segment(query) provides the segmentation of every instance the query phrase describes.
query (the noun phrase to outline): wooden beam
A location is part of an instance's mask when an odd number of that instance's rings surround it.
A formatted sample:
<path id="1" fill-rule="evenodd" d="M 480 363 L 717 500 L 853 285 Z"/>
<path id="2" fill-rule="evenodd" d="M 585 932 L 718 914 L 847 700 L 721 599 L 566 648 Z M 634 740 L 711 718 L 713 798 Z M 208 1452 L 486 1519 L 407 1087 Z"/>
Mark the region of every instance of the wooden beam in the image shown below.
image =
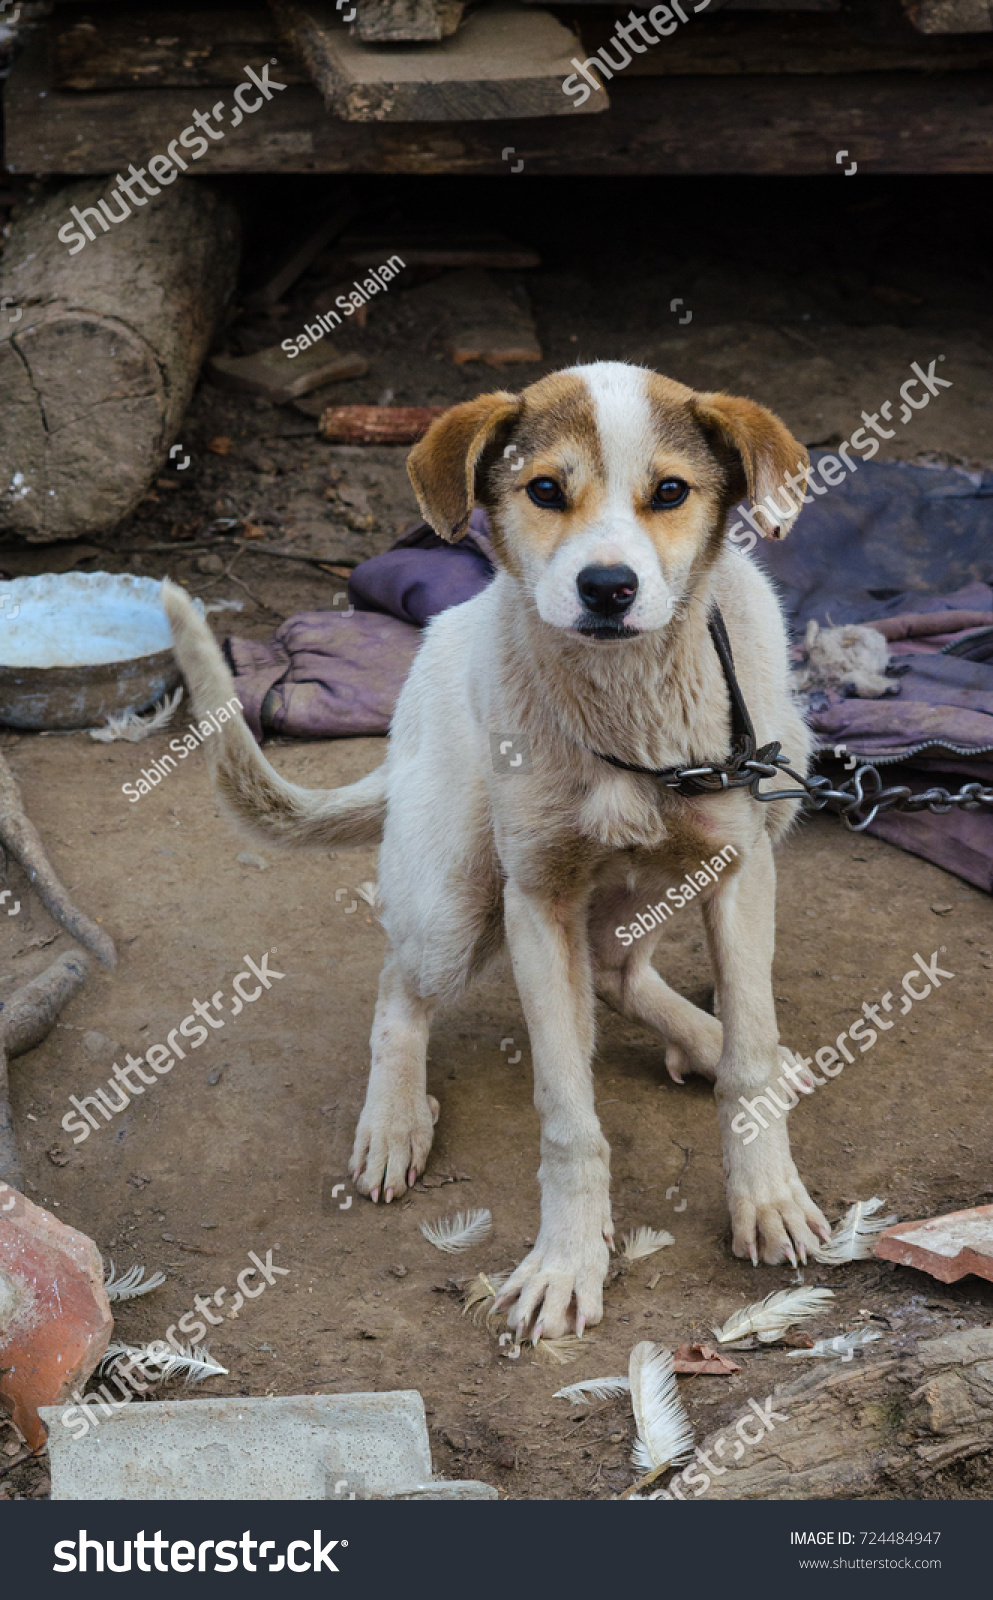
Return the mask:
<path id="1" fill-rule="evenodd" d="M 858 161 L 860 173 L 993 172 L 993 72 L 933 76 L 917 73 L 857 74 L 835 77 L 744 77 L 736 82 L 732 106 L 721 77 L 615 78 L 611 110 L 606 116 L 444 125 L 342 123 L 327 115 L 315 88 L 290 86 L 212 147 L 191 170 L 194 175 L 218 173 L 333 173 L 490 174 L 519 184 L 534 175 L 729 173 L 837 175 L 836 151 L 847 148 Z M 25 47 L 4 87 L 7 170 L 40 177 L 115 173 L 164 150 L 189 123 L 196 99 L 183 89 L 74 93 L 50 89 L 43 38 Z M 524 171 L 511 180 L 501 152 L 512 145 Z"/>
<path id="2" fill-rule="evenodd" d="M 993 69 L 993 38 L 926 36 L 914 31 L 900 11 L 887 17 L 874 8 L 866 16 L 856 13 L 843 18 L 744 16 L 716 17 L 710 27 L 682 28 L 642 54 L 633 54 L 624 76 L 791 74 L 822 75 L 857 72 L 915 71 L 968 71 Z M 580 20 L 584 52 L 588 56 L 608 44 L 611 59 L 617 60 L 618 42 L 613 43 L 615 24 L 613 13 L 602 11 Z"/>
<path id="3" fill-rule="evenodd" d="M 580 47 L 576 35 L 547 12 L 524 10 L 512 0 L 499 0 L 470 16 L 459 33 L 433 45 L 366 48 L 341 22 L 332 0 L 273 0 L 272 7 L 283 37 L 308 68 L 329 109 L 344 120 L 356 122 L 441 122 L 574 115 L 575 103 L 562 93 L 562 81 L 572 70 L 570 59 Z M 606 109 L 607 94 L 590 95 L 584 109 L 596 113 Z"/>
<path id="4" fill-rule="evenodd" d="M 993 5 L 990 0 L 903 0 L 904 7 L 915 27 L 923 33 L 982 33 L 993 32 Z"/>
<path id="5" fill-rule="evenodd" d="M 99 89 L 237 84 L 243 78 L 245 64 L 279 55 L 276 27 L 266 6 L 233 10 L 165 10 L 156 12 L 121 10 L 120 6 L 96 4 L 81 17 L 60 7 L 48 24 L 54 86 L 88 92 Z M 309 82 L 306 71 L 287 56 L 280 63 L 287 83 Z"/>

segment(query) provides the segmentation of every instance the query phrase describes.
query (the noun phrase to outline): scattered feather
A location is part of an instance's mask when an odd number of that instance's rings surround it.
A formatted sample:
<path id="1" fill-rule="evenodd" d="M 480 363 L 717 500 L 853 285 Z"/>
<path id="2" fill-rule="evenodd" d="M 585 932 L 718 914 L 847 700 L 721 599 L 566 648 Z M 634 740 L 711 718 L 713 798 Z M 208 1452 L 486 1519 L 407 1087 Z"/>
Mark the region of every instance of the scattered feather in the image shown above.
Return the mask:
<path id="1" fill-rule="evenodd" d="M 632 1456 L 633 1463 L 644 1474 L 657 1475 L 667 1467 L 685 1462 L 690 1456 L 695 1434 L 679 1394 L 671 1351 L 648 1340 L 634 1346 L 629 1361 L 629 1379 L 633 1410 L 638 1433 Z"/>
<path id="2" fill-rule="evenodd" d="M 643 1226 L 625 1236 L 622 1242 L 623 1256 L 632 1261 L 647 1257 L 661 1249 L 675 1243 L 674 1236 L 663 1230 L 655 1230 L 647 1226 Z"/>
<path id="3" fill-rule="evenodd" d="M 542 1336 L 532 1342 L 534 1354 L 556 1364 L 569 1364 L 588 1348 L 591 1341 L 582 1339 L 572 1333 L 559 1338 L 549 1340 Z"/>
<path id="4" fill-rule="evenodd" d="M 166 1275 L 160 1270 L 143 1282 L 146 1268 L 140 1265 L 133 1266 L 120 1277 L 116 1277 L 114 1264 L 111 1260 L 109 1273 L 104 1284 L 104 1289 L 109 1300 L 113 1302 L 134 1298 L 145 1294 L 161 1286 L 166 1280 Z"/>
<path id="5" fill-rule="evenodd" d="M 378 904 L 378 882 L 370 880 L 363 883 L 356 887 L 355 893 L 373 908 Z"/>
<path id="6" fill-rule="evenodd" d="M 439 1219 L 436 1223 L 421 1223 L 421 1232 L 427 1240 L 439 1250 L 448 1253 L 463 1251 L 482 1241 L 492 1227 L 492 1218 L 489 1209 L 475 1209 L 465 1213 L 459 1212 L 452 1216 Z"/>
<path id="7" fill-rule="evenodd" d="M 607 1400 L 630 1391 L 630 1379 L 624 1376 L 614 1376 L 580 1381 L 556 1391 L 553 1397 L 566 1399 L 573 1404 L 583 1404 L 598 1400 Z"/>
<path id="8" fill-rule="evenodd" d="M 213 1360 L 205 1346 L 186 1347 L 178 1351 L 162 1340 L 140 1347 L 115 1342 L 109 1346 L 98 1368 L 101 1374 L 123 1357 L 129 1358 L 131 1364 L 152 1382 L 164 1383 L 183 1375 L 188 1386 L 215 1375 L 228 1375 L 228 1370 Z"/>
<path id="9" fill-rule="evenodd" d="M 833 1290 L 822 1288 L 797 1288 L 774 1292 L 761 1301 L 747 1306 L 733 1313 L 721 1328 L 712 1330 L 719 1343 L 723 1344 L 742 1339 L 754 1333 L 762 1344 L 776 1342 L 791 1325 L 817 1314 L 834 1296 Z"/>
<path id="10" fill-rule="evenodd" d="M 203 604 L 203 615 L 219 612 L 230 611 L 241 612 L 244 608 L 244 600 L 233 599 L 217 599 Z"/>
<path id="11" fill-rule="evenodd" d="M 504 1273 L 488 1275 L 481 1272 L 469 1284 L 463 1296 L 463 1315 L 471 1313 L 473 1322 L 478 1324 L 482 1318 L 489 1324 L 493 1313 L 493 1307 L 500 1289 L 510 1274 Z"/>
<path id="12" fill-rule="evenodd" d="M 787 1358 L 792 1359 L 808 1357 L 839 1357 L 843 1360 L 851 1359 L 856 1349 L 877 1341 L 883 1337 L 881 1333 L 870 1328 L 859 1328 L 849 1333 L 816 1341 L 810 1348 L 787 1351 Z"/>
<path id="13" fill-rule="evenodd" d="M 821 1264 L 838 1265 L 851 1261 L 873 1258 L 875 1236 L 901 1219 L 895 1214 L 880 1218 L 876 1215 L 886 1202 L 882 1198 L 874 1197 L 866 1202 L 857 1202 L 834 1227 L 830 1240 L 815 1252 L 815 1259 Z"/>
<path id="14" fill-rule="evenodd" d="M 167 695 L 157 702 L 149 713 L 142 715 L 129 708 L 122 713 L 109 715 L 104 727 L 88 730 L 92 739 L 103 742 L 113 742 L 123 740 L 130 742 L 139 742 L 168 725 L 171 721 L 185 692 L 180 685 L 171 696 Z"/>

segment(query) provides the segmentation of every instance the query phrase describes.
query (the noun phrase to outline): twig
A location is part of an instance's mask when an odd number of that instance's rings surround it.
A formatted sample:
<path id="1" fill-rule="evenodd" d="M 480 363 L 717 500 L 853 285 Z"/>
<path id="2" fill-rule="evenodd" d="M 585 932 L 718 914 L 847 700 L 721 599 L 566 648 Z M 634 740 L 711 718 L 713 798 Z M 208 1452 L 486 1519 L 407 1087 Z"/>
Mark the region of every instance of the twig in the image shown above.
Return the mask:
<path id="1" fill-rule="evenodd" d="M 159 542 L 138 546 L 100 546 L 111 553 L 134 554 L 170 552 L 174 554 L 188 555 L 214 552 L 219 544 L 231 543 L 254 554 L 308 564 L 328 572 L 332 565 L 353 568 L 360 564 L 360 559 L 345 556 L 325 557 L 310 556 L 272 548 L 257 541 L 242 540 L 225 536 L 214 541 L 209 545 L 185 545 L 169 542 Z"/>

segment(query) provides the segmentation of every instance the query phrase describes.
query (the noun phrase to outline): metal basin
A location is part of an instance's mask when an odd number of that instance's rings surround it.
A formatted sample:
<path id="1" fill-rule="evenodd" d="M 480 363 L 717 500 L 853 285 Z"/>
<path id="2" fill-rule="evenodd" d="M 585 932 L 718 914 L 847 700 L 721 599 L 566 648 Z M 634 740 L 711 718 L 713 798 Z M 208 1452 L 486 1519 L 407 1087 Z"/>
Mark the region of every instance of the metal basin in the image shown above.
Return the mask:
<path id="1" fill-rule="evenodd" d="M 97 572 L 36 575 L 0 583 L 0 725 L 29 730 L 96 728 L 112 713 L 144 709 L 181 682 L 172 651 L 169 623 L 160 601 L 160 582 L 148 578 Z"/>

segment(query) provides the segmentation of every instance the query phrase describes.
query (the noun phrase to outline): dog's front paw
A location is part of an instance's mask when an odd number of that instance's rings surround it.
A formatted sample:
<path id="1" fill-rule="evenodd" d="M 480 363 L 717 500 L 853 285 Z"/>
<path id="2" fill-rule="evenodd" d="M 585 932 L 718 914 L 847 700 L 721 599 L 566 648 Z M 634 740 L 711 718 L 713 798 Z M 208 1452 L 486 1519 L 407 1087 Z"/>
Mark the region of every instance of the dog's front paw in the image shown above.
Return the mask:
<path id="1" fill-rule="evenodd" d="M 734 1254 L 771 1265 L 787 1260 L 795 1267 L 831 1235 L 826 1219 L 806 1191 L 792 1159 L 784 1129 L 769 1128 L 748 1150 L 732 1155 L 728 1162 L 727 1191 L 731 1218 Z"/>
<path id="2" fill-rule="evenodd" d="M 388 1104 L 382 1107 L 366 1105 L 360 1118 L 349 1166 L 356 1187 L 376 1203 L 383 1193 L 387 1204 L 413 1186 L 424 1169 L 433 1140 L 433 1130 L 439 1114 L 439 1103 L 433 1096 L 427 1095 L 420 1104 L 410 1107 Z"/>
<path id="3" fill-rule="evenodd" d="M 585 1327 L 601 1322 L 603 1311 L 603 1287 L 609 1264 L 608 1240 L 602 1233 L 587 1239 L 579 1238 L 566 1242 L 545 1238 L 540 1231 L 535 1246 L 502 1288 L 494 1309 L 508 1309 L 508 1324 L 520 1339 L 529 1333 L 534 1342 L 540 1337 L 557 1338 L 571 1331 L 581 1335 Z"/>

